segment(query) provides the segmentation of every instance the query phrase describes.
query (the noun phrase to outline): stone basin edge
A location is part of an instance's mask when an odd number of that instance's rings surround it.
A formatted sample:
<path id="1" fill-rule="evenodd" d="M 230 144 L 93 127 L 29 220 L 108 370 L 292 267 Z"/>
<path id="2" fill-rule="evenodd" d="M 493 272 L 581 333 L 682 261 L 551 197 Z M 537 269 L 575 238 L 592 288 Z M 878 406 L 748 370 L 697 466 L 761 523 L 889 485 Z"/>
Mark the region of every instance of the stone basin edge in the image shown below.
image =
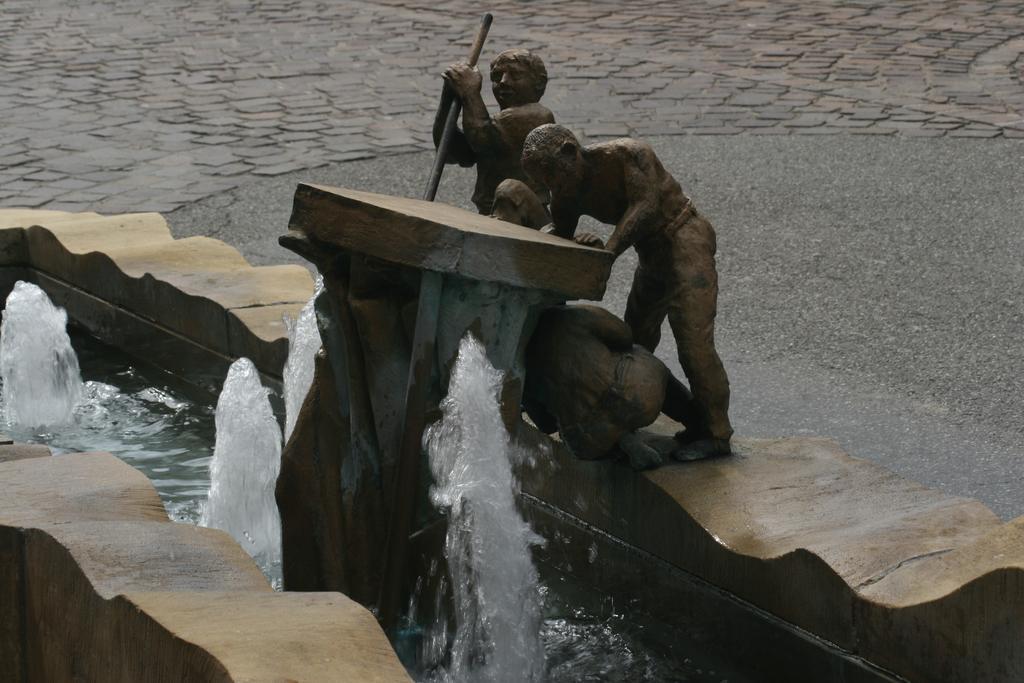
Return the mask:
<path id="1" fill-rule="evenodd" d="M 409 681 L 408 677 L 373 615 L 340 593 L 274 593 L 254 563 L 228 535 L 219 531 L 171 523 L 154 488 L 146 477 L 110 454 L 101 454 L 128 477 L 130 494 L 110 488 L 111 471 L 96 470 L 97 490 L 75 509 L 84 520 L 51 513 L 69 497 L 65 489 L 56 497 L 46 490 L 48 519 L 18 520 L 0 512 L 0 591 L 13 591 L 16 597 L 0 600 L 0 680 L 61 680 L 83 675 L 93 680 L 332 680 Z M 221 305 L 217 279 L 187 281 L 188 289 L 145 272 L 132 273 L 118 265 L 118 255 L 152 249 L 158 261 L 162 247 L 175 245 L 160 214 L 102 215 L 87 213 L 0 209 L 0 288 L 6 293 L 18 278 L 37 284 L 69 312 L 69 317 L 108 344 L 124 348 L 126 342 L 167 347 L 168 355 L 187 358 L 179 372 L 195 360 L 222 373 L 233 358 L 245 354 L 257 364 L 265 384 L 278 388 L 288 347 L 282 314 L 295 318 L 313 291 L 312 278 L 302 266 L 251 267 L 233 247 L 217 241 L 218 253 L 201 265 L 206 273 L 231 275 L 240 287 L 235 306 Z M 218 552 L 202 552 L 200 565 L 181 566 L 182 554 L 167 564 L 171 577 L 150 576 L 150 585 L 118 576 L 98 578 L 89 571 L 112 569 L 94 561 L 126 542 L 126 523 L 133 534 L 180 535 L 181 548 L 214 546 Z M 16 444 L 0 447 L 0 481 L 12 485 L 8 463 L 42 458 L 47 465 L 67 465 L 88 454 L 50 458 L 49 449 Z M 216 327 L 218 334 L 202 336 L 182 324 L 198 307 Z M 219 587 L 207 581 L 196 590 L 168 590 L 169 583 L 180 587 L 196 575 L 198 567 L 202 575 L 229 576 Z M 291 295 L 284 300 L 260 298 L 277 277 L 285 277 Z M 2 508 L 32 509 L 7 489 Z M 143 497 L 146 511 L 122 509 L 125 496 Z M 178 305 L 185 315 L 167 317 L 167 304 Z M 88 230 L 106 219 L 106 235 Z M 37 577 L 32 585 L 46 589 L 26 589 L 25 576 Z M 128 233 L 148 223 L 148 235 Z M 252 281 L 253 296 L 247 302 L 246 281 Z M 125 575 L 131 575 L 134 562 L 124 564 Z M 117 301 L 118 288 L 130 290 Z"/>
<path id="2" fill-rule="evenodd" d="M 0 272 L 0 291 L 7 293 L 16 279 L 26 279 L 42 287 L 57 304 L 67 308 L 72 319 L 102 341 L 129 351 L 156 343 L 157 363 L 180 375 L 194 361 L 203 362 L 222 378 L 231 359 L 246 355 L 254 362 L 268 384 L 279 388 L 287 352 L 287 333 L 282 316 L 296 317 L 313 292 L 313 278 L 303 266 L 251 266 L 234 247 L 210 238 L 172 239 L 163 217 L 156 213 L 109 216 L 0 208 Z M 120 338 L 128 330 L 129 340 Z"/>
<path id="3" fill-rule="evenodd" d="M 339 593 L 281 593 L 273 591 L 252 560 L 225 532 L 171 522 L 149 479 L 107 452 L 50 456 L 48 449 L 0 445 L 0 478 L 6 489 L 0 508 L 0 679 L 7 681 L 95 680 L 124 681 L 310 681 L 333 680 L 404 681 L 410 680 L 374 617 L 366 609 Z"/>
<path id="4" fill-rule="evenodd" d="M 719 588 L 888 671 L 913 681 L 1024 681 L 1024 517 L 1003 523 L 980 502 L 943 494 L 905 480 L 873 463 L 846 455 L 833 440 L 822 438 L 736 439 L 739 457 L 670 465 L 639 473 L 620 462 L 578 460 L 556 439 L 548 439 L 529 426 L 518 437 L 524 443 L 542 444 L 548 455 L 521 472 L 523 494 Z M 806 499 L 787 497 L 794 472 L 806 467 L 805 454 L 821 460 L 820 470 L 841 470 L 854 487 L 871 485 L 873 491 L 855 490 L 843 499 L 824 486 L 801 491 Z M 802 514 L 809 517 L 833 510 L 804 524 L 790 521 Z M 670 434 L 663 423 L 655 423 L 650 431 Z M 830 531 L 839 522 L 848 525 L 845 533 Z M 592 504 L 599 489 L 605 506 Z M 761 492 L 756 503 L 750 495 L 755 486 Z"/>

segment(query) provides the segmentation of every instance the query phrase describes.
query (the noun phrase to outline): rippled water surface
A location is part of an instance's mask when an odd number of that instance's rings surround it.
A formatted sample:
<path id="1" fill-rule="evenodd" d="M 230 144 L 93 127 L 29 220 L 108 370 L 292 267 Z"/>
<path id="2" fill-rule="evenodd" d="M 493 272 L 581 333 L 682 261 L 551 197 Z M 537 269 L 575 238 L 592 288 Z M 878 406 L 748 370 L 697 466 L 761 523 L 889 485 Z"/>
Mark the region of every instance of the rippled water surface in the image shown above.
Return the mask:
<path id="1" fill-rule="evenodd" d="M 748 674 L 741 673 L 705 643 L 697 625 L 692 632 L 678 626 L 670 627 L 645 614 L 642 606 L 624 599 L 598 593 L 573 578 L 541 565 L 541 575 L 545 585 L 545 617 L 540 634 L 547 654 L 547 683 L 566 683 L 600 681 L 720 683 L 754 683 Z"/>
<path id="2" fill-rule="evenodd" d="M 206 497 L 209 484 L 209 464 L 214 442 L 213 398 L 158 370 L 144 367 L 141 372 L 130 357 L 83 334 L 72 334 L 84 381 L 84 399 L 77 408 L 71 424 L 39 430 L 2 429 L 17 441 L 48 444 L 55 453 L 91 451 L 109 451 L 144 473 L 153 481 L 173 520 L 198 522 L 200 504 Z"/>
<path id="3" fill-rule="evenodd" d="M 715 647 L 699 624 L 669 626 L 647 614 L 637 601 L 602 593 L 540 561 L 538 567 L 542 583 L 543 609 L 540 637 L 545 659 L 543 680 L 547 683 L 569 683 L 606 681 L 648 683 L 753 683 L 759 679 L 737 669 Z M 427 683 L 452 680 L 444 668 L 424 667 L 424 655 L 437 649 L 437 624 L 407 627 L 395 646 L 417 681 Z M 507 680 L 499 677 L 490 680 Z"/>

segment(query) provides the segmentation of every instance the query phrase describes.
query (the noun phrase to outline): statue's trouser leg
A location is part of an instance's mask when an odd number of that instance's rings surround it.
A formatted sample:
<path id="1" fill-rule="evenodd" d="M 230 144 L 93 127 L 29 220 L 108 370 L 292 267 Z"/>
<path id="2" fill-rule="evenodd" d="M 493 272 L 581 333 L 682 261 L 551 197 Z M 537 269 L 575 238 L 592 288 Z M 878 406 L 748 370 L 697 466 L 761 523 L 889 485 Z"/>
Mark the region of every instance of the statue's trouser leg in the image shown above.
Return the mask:
<path id="1" fill-rule="evenodd" d="M 642 260 L 635 271 L 625 310 L 624 320 L 631 329 L 634 343 L 640 345 L 653 353 L 660 341 L 662 324 L 668 312 L 668 302 L 664 277 L 658 277 L 658 270 L 647 267 Z"/>
<path id="2" fill-rule="evenodd" d="M 710 225 L 698 214 L 673 233 L 671 265 L 665 275 L 667 282 L 666 293 L 669 322 L 675 337 L 679 359 L 709 436 L 715 439 L 728 440 L 733 432 L 728 416 L 730 390 L 728 377 L 714 345 L 714 322 L 717 310 L 717 274 L 715 266 L 715 237 Z"/>
<path id="3" fill-rule="evenodd" d="M 667 261 L 670 254 L 665 254 L 666 260 L 654 267 L 643 256 L 636 270 L 628 297 L 624 319 L 631 329 L 634 342 L 652 352 L 660 341 L 662 324 L 668 314 L 670 303 L 669 279 L 664 274 L 670 267 Z M 702 436 L 706 431 L 706 411 L 697 403 L 689 390 L 669 372 L 663 412 L 686 427 L 688 432 L 699 432 Z"/>
<path id="4" fill-rule="evenodd" d="M 694 399 L 689 389 L 673 375 L 669 371 L 666 386 L 664 403 L 662 407 L 662 412 L 669 417 L 685 426 L 689 430 L 696 430 L 701 428 L 704 423 L 703 411 Z"/>

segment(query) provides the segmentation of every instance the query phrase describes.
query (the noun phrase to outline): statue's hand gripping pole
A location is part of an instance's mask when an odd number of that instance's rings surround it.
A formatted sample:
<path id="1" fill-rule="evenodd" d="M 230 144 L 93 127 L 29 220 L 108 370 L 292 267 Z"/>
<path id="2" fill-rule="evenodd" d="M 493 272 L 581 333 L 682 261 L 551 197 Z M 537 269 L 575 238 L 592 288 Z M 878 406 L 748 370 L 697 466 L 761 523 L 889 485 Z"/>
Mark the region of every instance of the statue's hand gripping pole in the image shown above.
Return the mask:
<path id="1" fill-rule="evenodd" d="M 424 193 L 424 201 L 434 201 L 454 133 L 462 106 L 461 100 L 456 96 L 451 96 L 450 102 L 442 135 L 436 149 L 436 154 L 427 187 Z M 484 13 L 475 40 L 472 46 L 468 61 L 470 67 L 476 66 L 493 19 L 491 13 Z M 442 106 L 448 98 L 442 96 Z"/>

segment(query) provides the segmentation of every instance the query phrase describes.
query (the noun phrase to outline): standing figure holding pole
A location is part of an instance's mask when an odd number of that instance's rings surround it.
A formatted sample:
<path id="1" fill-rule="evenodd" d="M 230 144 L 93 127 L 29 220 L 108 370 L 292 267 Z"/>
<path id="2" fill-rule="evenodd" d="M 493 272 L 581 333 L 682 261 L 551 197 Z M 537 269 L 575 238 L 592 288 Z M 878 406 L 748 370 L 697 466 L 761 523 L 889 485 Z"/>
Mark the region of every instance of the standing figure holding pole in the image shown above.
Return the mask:
<path id="1" fill-rule="evenodd" d="M 543 61 L 526 49 L 511 49 L 500 53 L 489 66 L 492 89 L 501 111 L 491 117 L 481 95 L 483 77 L 477 68 L 465 62 L 453 64 L 443 74 L 446 86 L 434 125 L 434 141 L 440 157 L 445 117 L 452 98 L 456 96 L 463 106 L 462 130 L 456 129 L 443 158 L 446 163 L 456 163 L 465 167 L 477 165 L 477 177 L 472 200 L 480 213 L 529 227 L 539 228 L 551 221 L 546 209 L 547 193 L 542 185 L 529 179 L 521 167 L 522 146 L 527 135 L 534 127 L 555 122 L 552 113 L 539 102 L 547 85 L 547 73 Z"/>

